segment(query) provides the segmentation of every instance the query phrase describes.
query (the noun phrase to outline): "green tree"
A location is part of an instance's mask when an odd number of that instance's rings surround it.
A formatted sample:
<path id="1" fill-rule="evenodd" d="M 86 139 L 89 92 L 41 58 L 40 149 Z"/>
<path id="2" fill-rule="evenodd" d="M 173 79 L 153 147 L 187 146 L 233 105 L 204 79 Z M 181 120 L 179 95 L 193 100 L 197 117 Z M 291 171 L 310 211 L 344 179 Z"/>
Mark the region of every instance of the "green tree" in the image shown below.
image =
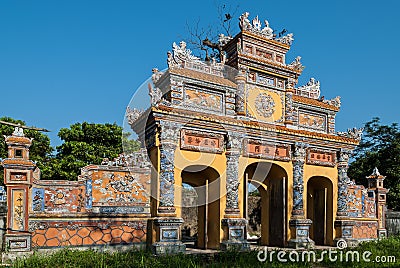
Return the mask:
<path id="1" fill-rule="evenodd" d="M 53 149 L 50 145 L 50 140 L 48 136 L 38 131 L 29 129 L 25 129 L 24 133 L 26 137 L 33 138 L 32 144 L 30 148 L 30 159 L 34 161 L 39 165 L 44 162 L 48 161 L 51 157 Z M 4 159 L 8 157 L 7 146 L 3 137 L 3 136 L 8 136 L 12 134 L 14 130 L 13 126 L 2 124 L 0 124 L 0 135 L 1 139 L 0 146 L 0 158 Z M 0 120 L 25 126 L 25 122 L 21 120 L 16 120 L 12 118 L 8 117 L 1 117 Z M 0 175 L 3 179 L 3 169 L 0 169 Z M 1 179 L 1 184 L 4 181 Z"/>
<path id="2" fill-rule="evenodd" d="M 113 159 L 123 152 L 122 141 L 122 128 L 115 123 L 97 124 L 84 122 L 71 125 L 70 128 L 62 128 L 57 135 L 64 141 L 61 145 L 56 147 L 57 153 L 54 158 L 50 159 L 41 166 L 42 174 L 42 179 L 72 180 L 76 180 L 80 173 L 80 169 L 85 166 L 91 164 L 101 164 L 103 158 Z M 130 150 L 136 150 L 140 147 L 137 141 L 129 141 L 125 135 L 124 142 L 129 145 Z"/>
<path id="3" fill-rule="evenodd" d="M 382 125 L 379 118 L 374 118 L 365 124 L 364 134 L 359 145 L 354 152 L 354 156 L 355 160 L 350 164 L 348 172 L 350 178 L 355 179 L 357 183 L 366 185 L 366 176 L 370 175 L 374 167 L 378 168 L 382 174 L 386 176 L 385 185 L 386 188 L 390 189 L 388 196 L 388 207 L 396 210 L 400 210 L 400 130 L 398 124 L 394 123 L 390 125 Z"/>

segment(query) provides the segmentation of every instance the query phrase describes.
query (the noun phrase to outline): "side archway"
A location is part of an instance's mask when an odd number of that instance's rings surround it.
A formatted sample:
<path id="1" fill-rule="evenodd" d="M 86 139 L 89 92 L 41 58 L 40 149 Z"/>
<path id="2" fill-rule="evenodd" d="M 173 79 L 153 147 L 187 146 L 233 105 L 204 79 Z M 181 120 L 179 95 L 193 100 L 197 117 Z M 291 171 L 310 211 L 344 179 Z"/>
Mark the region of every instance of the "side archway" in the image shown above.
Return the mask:
<path id="1" fill-rule="evenodd" d="M 312 224 L 310 230 L 310 238 L 314 241 L 316 245 L 331 245 L 333 242 L 333 186 L 331 180 L 328 178 L 320 176 L 314 176 L 309 179 L 307 183 L 307 218 L 312 220 Z"/>

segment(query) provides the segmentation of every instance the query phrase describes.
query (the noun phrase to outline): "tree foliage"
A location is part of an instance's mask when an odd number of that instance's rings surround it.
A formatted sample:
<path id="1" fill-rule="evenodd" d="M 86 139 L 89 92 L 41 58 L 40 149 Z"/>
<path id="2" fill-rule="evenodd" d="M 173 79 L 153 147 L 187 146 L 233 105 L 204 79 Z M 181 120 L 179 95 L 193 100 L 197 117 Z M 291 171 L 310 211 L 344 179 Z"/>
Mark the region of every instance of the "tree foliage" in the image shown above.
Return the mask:
<path id="1" fill-rule="evenodd" d="M 349 177 L 355 179 L 357 183 L 366 185 L 366 181 L 365 177 L 371 174 L 374 167 L 378 168 L 382 175 L 386 175 L 385 186 L 386 188 L 390 189 L 388 196 L 388 207 L 396 210 L 400 210 L 400 130 L 398 124 L 394 123 L 390 125 L 382 125 L 379 118 L 373 118 L 371 121 L 366 123 L 365 125 L 363 138 L 354 153 L 355 160 L 351 163 L 348 171 Z"/>
<path id="2" fill-rule="evenodd" d="M 140 146 L 139 142 L 129 139 L 128 134 L 122 134 L 122 128 L 115 123 L 97 124 L 84 122 L 74 124 L 67 128 L 63 128 L 59 131 L 58 135 L 63 141 L 61 145 L 57 146 L 55 151 L 50 145 L 50 140 L 48 136 L 35 130 L 26 129 L 24 132 L 26 136 L 33 139 L 32 145 L 30 149 L 30 159 L 36 162 L 38 167 L 41 171 L 41 179 L 68 180 L 77 180 L 81 168 L 90 164 L 101 164 L 103 158 L 113 159 L 123 152 L 130 153 L 138 150 Z M 14 128 L 11 126 L 0 124 L 0 134 L 8 136 L 12 134 Z M 7 158 L 7 147 L 3 139 L 1 139 L 0 148 L 0 158 Z M 25 125 L 25 122 L 6 117 L 0 118 L 0 120 Z M 0 175 L 3 176 L 3 171 L 1 168 Z"/>
<path id="3" fill-rule="evenodd" d="M 57 155 L 49 161 L 41 166 L 42 174 L 42 179 L 53 179 L 76 180 L 80 173 L 80 169 L 85 166 L 91 164 L 101 164 L 103 158 L 113 159 L 123 152 L 122 128 L 115 123 L 97 124 L 84 122 L 71 125 L 70 128 L 62 128 L 57 135 L 64 141 L 61 145 L 56 147 Z M 130 147 L 132 151 L 137 150 L 140 145 L 135 141 L 129 141 L 125 136 L 124 140 Z"/>

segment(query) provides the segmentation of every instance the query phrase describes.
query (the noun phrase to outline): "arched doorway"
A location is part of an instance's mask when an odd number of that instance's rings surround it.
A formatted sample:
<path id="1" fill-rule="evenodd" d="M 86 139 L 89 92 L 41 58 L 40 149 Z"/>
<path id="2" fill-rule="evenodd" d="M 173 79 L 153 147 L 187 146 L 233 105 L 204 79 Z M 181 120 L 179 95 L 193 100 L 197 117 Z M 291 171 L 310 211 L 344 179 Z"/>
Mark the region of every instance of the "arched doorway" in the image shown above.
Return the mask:
<path id="1" fill-rule="evenodd" d="M 310 230 L 310 238 L 314 241 L 316 245 L 329 245 L 333 243 L 333 190 L 332 182 L 327 178 L 319 176 L 315 176 L 310 178 L 307 183 L 307 218 L 312 220 L 312 224 Z"/>
<path id="2" fill-rule="evenodd" d="M 287 222 L 286 218 L 287 208 L 287 174 L 285 170 L 278 165 L 266 162 L 258 162 L 248 166 L 245 171 L 245 178 L 257 188 L 260 194 L 261 200 L 261 245 L 278 246 L 282 247 L 286 245 Z"/>
<path id="3" fill-rule="evenodd" d="M 194 187 L 197 194 L 197 204 L 196 204 L 198 213 L 197 216 L 197 240 L 195 244 L 198 248 L 207 249 L 219 249 L 220 245 L 220 232 L 221 228 L 220 211 L 220 186 L 219 173 L 213 168 L 201 165 L 193 165 L 187 167 L 181 172 L 182 182 Z"/>

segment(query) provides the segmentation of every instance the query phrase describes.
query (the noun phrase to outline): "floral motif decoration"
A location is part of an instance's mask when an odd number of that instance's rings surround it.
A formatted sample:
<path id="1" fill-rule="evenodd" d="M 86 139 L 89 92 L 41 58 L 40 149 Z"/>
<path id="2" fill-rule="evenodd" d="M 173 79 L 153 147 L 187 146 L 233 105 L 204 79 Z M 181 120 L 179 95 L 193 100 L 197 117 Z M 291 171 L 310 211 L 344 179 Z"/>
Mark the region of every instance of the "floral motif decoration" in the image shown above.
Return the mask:
<path id="1" fill-rule="evenodd" d="M 262 116 L 268 118 L 272 116 L 274 114 L 275 110 L 275 103 L 273 99 L 270 94 L 265 93 L 261 93 L 256 97 L 256 101 L 255 104 L 257 113 Z"/>

